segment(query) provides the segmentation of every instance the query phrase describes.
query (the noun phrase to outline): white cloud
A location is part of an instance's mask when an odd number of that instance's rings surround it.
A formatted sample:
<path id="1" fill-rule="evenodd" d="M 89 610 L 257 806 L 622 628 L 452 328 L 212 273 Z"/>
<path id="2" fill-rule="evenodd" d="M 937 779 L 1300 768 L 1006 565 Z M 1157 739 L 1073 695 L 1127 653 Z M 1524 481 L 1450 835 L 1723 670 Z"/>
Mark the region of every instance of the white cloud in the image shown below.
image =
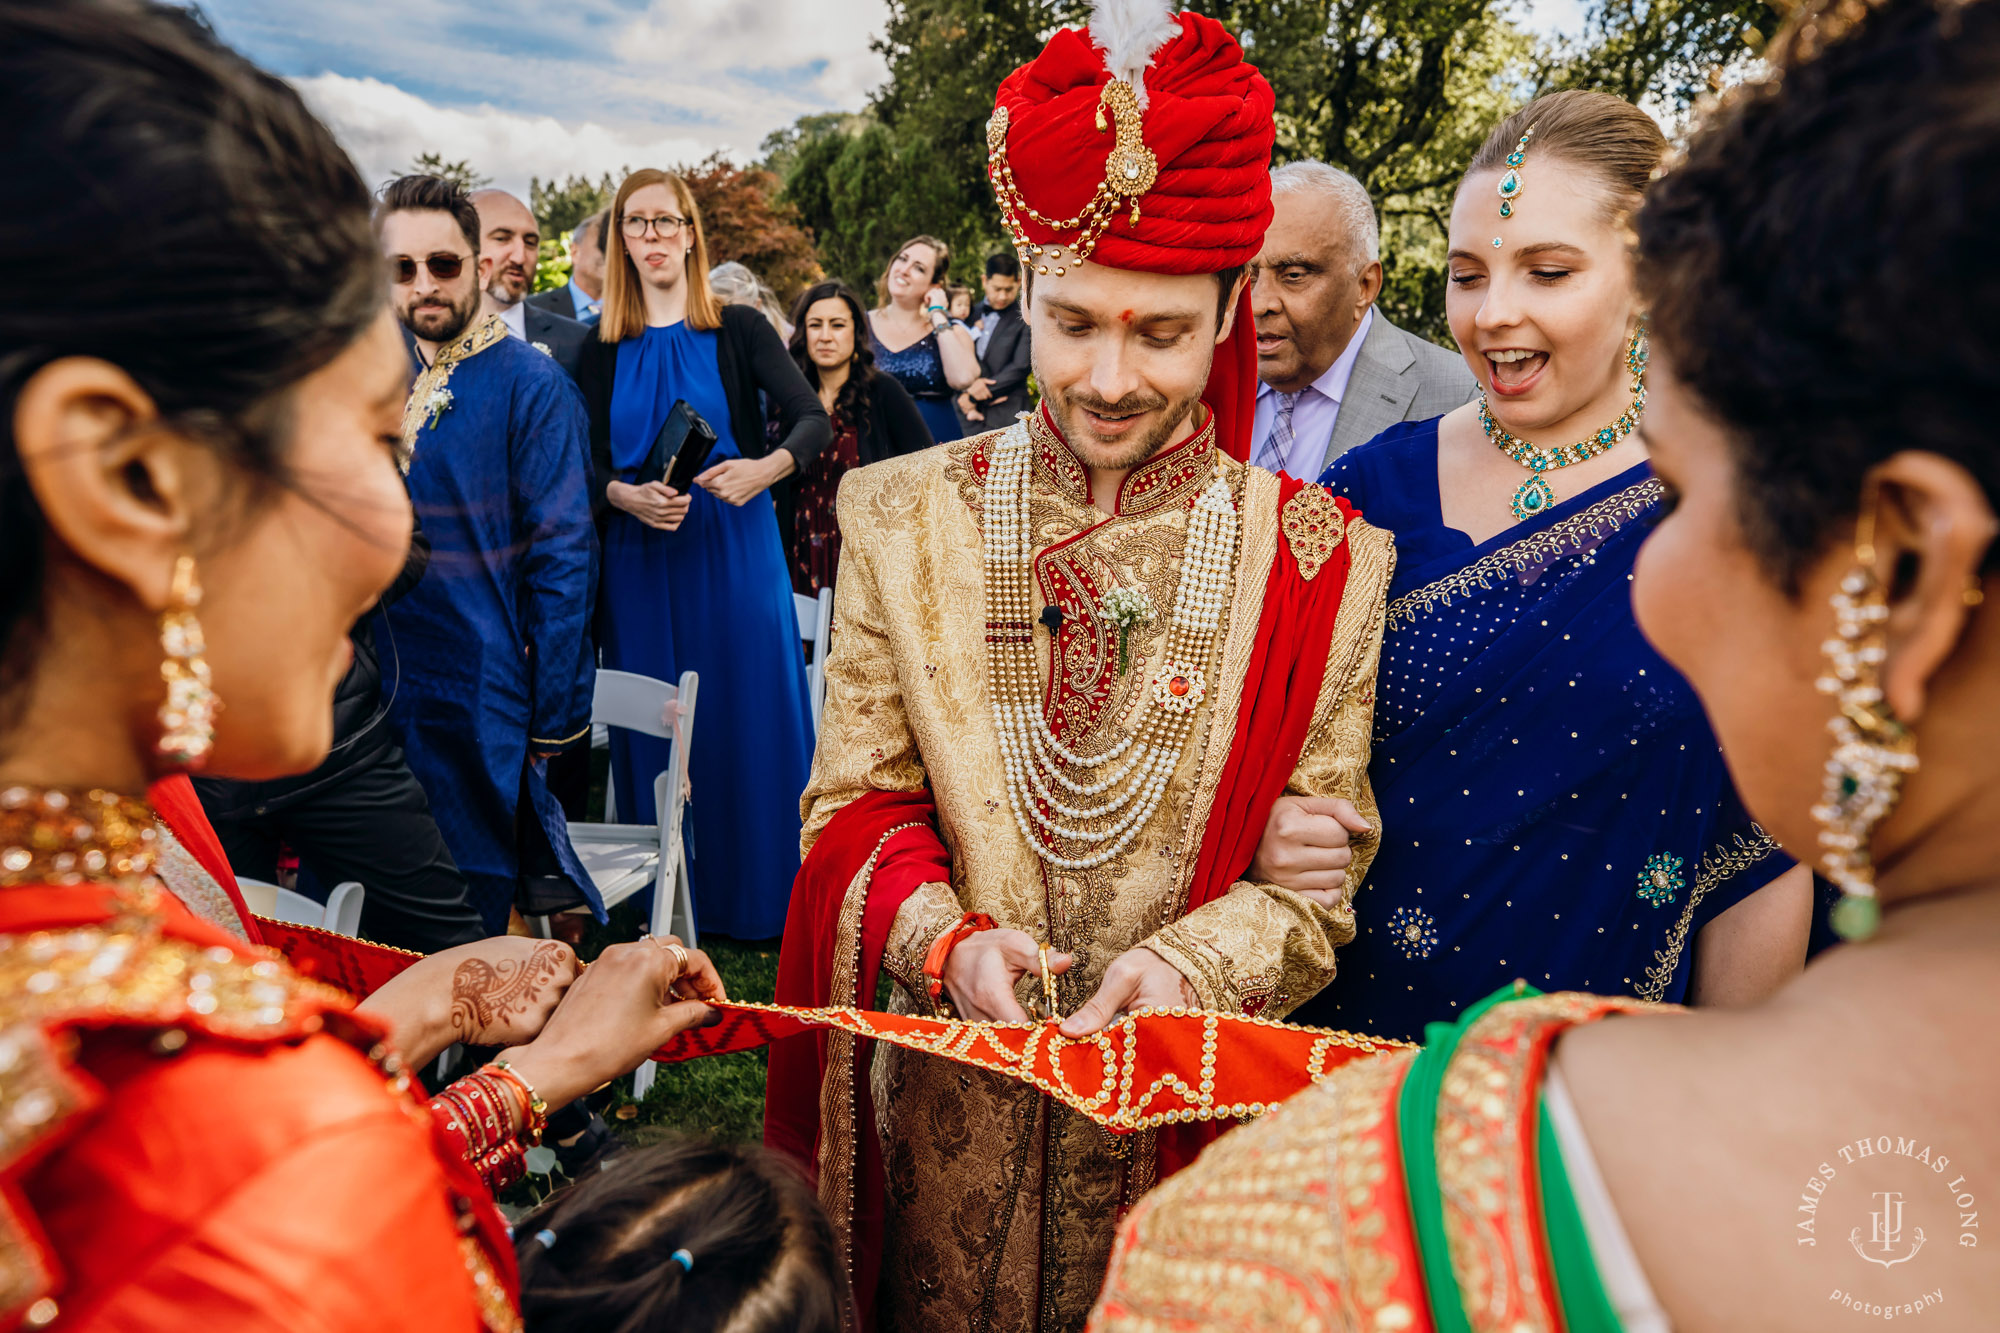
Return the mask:
<path id="1" fill-rule="evenodd" d="M 525 114 L 484 106 L 440 109 L 411 93 L 376 79 L 323 74 L 292 81 L 313 111 L 332 129 L 372 187 L 401 173 L 423 152 L 436 152 L 447 160 L 466 160 L 501 187 L 526 199 L 530 177 L 559 178 L 573 174 L 594 177 L 626 167 L 661 166 L 692 162 L 728 145 L 721 137 L 661 133 L 658 127 L 608 127 L 591 121 L 567 125 L 550 116 Z"/>

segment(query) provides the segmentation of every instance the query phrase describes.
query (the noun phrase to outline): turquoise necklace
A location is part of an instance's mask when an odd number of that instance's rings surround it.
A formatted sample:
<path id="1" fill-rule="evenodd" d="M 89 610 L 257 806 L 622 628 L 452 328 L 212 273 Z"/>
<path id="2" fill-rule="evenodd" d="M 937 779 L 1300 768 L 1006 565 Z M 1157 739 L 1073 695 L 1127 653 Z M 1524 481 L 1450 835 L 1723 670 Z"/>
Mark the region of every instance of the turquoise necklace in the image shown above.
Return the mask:
<path id="1" fill-rule="evenodd" d="M 1510 508 L 1517 521 L 1526 521 L 1554 507 L 1557 500 L 1546 474 L 1554 470 L 1581 463 L 1606 453 L 1636 429 L 1645 405 L 1647 350 L 1643 317 L 1629 341 L 1624 362 L 1631 375 L 1631 403 L 1613 422 L 1577 443 L 1544 449 L 1505 430 L 1491 414 L 1486 393 L 1481 392 L 1477 414 L 1488 440 L 1513 460 L 1530 469 L 1531 476 L 1514 492 Z"/>

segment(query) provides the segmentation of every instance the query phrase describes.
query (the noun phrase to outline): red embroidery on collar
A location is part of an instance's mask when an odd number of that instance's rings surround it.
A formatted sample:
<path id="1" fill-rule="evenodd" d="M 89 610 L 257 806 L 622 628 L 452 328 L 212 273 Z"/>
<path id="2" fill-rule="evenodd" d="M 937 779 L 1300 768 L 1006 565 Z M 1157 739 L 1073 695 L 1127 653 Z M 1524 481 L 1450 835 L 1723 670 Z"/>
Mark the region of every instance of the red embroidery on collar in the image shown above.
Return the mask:
<path id="1" fill-rule="evenodd" d="M 1215 455 L 1215 415 L 1204 406 L 1205 420 L 1188 438 L 1160 452 L 1125 477 L 1115 513 L 1122 517 L 1152 514 L 1175 504 L 1190 504 L 1212 473 Z M 1034 474 L 1046 487 L 1086 507 L 1092 503 L 1088 472 L 1056 427 L 1046 401 L 1029 420 L 1035 446 Z"/>

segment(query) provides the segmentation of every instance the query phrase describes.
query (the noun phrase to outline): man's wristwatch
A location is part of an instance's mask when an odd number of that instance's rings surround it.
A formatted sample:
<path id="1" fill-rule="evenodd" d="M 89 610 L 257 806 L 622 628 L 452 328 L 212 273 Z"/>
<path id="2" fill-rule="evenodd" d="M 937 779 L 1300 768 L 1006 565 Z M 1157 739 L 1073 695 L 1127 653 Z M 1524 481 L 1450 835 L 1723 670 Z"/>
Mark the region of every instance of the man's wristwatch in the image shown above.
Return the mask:
<path id="1" fill-rule="evenodd" d="M 933 943 L 927 953 L 924 965 L 928 996 L 935 1004 L 943 992 L 943 970 L 953 949 L 966 938 L 979 932 L 996 928 L 996 923 L 988 914 L 968 911 L 958 922 L 941 934 Z"/>

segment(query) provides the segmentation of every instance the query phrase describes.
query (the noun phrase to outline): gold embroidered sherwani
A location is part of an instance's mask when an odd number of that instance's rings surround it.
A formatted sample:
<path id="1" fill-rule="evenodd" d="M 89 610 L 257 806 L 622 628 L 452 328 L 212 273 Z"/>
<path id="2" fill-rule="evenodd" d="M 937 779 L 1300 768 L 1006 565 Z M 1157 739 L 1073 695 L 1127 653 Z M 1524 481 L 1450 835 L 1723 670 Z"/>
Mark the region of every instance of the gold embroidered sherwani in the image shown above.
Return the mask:
<path id="1" fill-rule="evenodd" d="M 1203 1007 L 1281 1015 L 1326 985 L 1355 924 L 1346 904 L 1331 910 L 1284 888 L 1246 881 L 1191 914 L 1183 906 L 1240 698 L 1281 527 L 1277 478 L 1229 459 L 1213 446 L 1212 424 L 1127 476 L 1114 518 L 1090 505 L 1087 472 L 1037 413 L 1029 500 L 1037 606 L 1061 606 L 1060 661 L 1051 666 L 1048 628 L 1034 629 L 1047 717 L 1073 751 L 1100 754 L 1134 727 L 1164 653 L 1192 500 L 1219 475 L 1232 490 L 1242 519 L 1233 590 L 1206 674 L 1213 683 L 1161 806 L 1126 851 L 1097 870 L 1056 870 L 1033 852 L 1012 815 L 989 696 L 982 535 L 983 477 L 996 432 L 850 472 L 838 496 L 843 545 L 822 734 L 803 803 L 805 851 L 839 809 L 867 790 L 932 791 L 953 880 L 920 888 L 894 918 L 883 967 L 896 981 L 891 1005 L 903 1012 L 929 1012 L 921 966 L 932 940 L 970 909 L 1076 957 L 1058 985 L 1065 1014 L 1094 993 L 1110 960 L 1142 944 L 1182 971 Z M 873 1064 L 873 1094 L 884 1142 L 888 1215 L 877 1324 L 882 1328 L 1027 1330 L 1080 1328 L 1101 1283 L 1119 1211 L 1153 1181 L 1151 1134 L 1118 1139 L 1034 1091 L 981 1071 L 884 1045 Z M 1366 771 L 1383 606 L 1394 556 L 1388 536 L 1356 519 L 1346 527 L 1352 561 L 1308 739 L 1287 789 L 1297 794 L 1348 797 L 1375 823 Z M 1130 666 L 1119 671 L 1117 631 L 1098 614 L 1107 592 L 1143 589 L 1158 613 L 1130 633 Z M 1357 844 L 1349 894 L 1371 860 L 1373 842 Z M 1030 1006 L 1041 982 L 1026 978 L 1020 996 Z M 1297 525 L 1295 541 L 1326 541 Z M 1302 563 L 1327 554 L 1293 548 Z"/>

